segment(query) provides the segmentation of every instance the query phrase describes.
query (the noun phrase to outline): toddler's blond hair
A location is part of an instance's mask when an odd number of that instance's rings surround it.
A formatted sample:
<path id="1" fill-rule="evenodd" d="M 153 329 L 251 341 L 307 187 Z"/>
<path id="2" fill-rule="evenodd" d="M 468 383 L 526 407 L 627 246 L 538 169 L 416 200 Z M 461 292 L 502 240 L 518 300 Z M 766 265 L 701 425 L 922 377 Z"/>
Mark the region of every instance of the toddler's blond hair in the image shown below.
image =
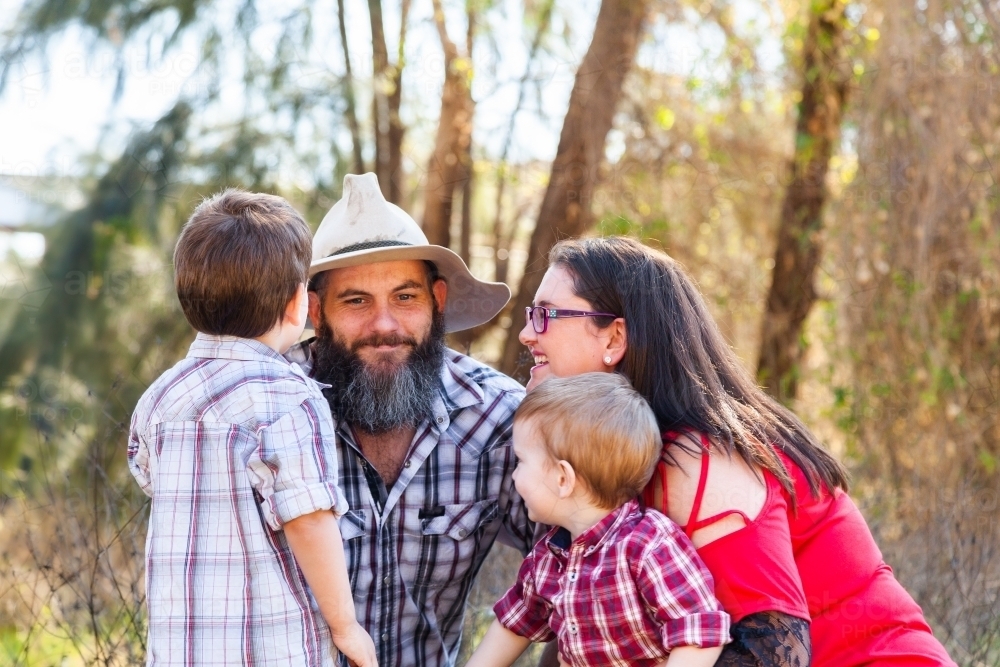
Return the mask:
<path id="1" fill-rule="evenodd" d="M 620 374 L 593 372 L 565 378 L 550 378 L 528 394 L 515 414 L 515 423 L 527 423 L 540 435 L 549 454 L 555 460 L 565 460 L 570 464 L 596 504 L 605 509 L 614 509 L 640 494 L 652 476 L 661 451 L 661 439 L 655 416 L 645 399 Z"/>

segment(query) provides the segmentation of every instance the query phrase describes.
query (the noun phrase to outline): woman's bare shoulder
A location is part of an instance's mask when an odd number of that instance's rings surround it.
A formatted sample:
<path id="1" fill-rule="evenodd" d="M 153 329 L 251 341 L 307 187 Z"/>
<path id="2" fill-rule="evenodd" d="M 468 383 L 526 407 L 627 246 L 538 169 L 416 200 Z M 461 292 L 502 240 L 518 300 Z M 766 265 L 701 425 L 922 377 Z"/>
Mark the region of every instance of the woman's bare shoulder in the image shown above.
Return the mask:
<path id="1" fill-rule="evenodd" d="M 694 520 L 702 520 L 727 512 L 736 511 L 695 531 L 692 536 L 693 543 L 699 547 L 740 529 L 758 516 L 766 501 L 767 489 L 761 477 L 737 453 L 731 455 L 715 442 L 709 440 L 708 459 L 708 474 L 697 517 L 690 517 L 698 490 L 703 458 L 706 452 L 698 435 L 681 434 L 670 451 L 673 464 L 660 468 L 666 472 L 668 493 L 667 504 L 668 515 L 676 522 L 686 526 Z"/>

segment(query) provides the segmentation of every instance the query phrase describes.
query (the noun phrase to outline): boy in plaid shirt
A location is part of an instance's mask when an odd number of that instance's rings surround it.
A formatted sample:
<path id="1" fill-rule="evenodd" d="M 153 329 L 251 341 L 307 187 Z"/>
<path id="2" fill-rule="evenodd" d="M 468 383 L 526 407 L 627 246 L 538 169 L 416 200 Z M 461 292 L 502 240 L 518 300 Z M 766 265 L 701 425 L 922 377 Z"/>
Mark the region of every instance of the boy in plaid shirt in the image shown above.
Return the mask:
<path id="1" fill-rule="evenodd" d="M 339 486 L 333 419 L 319 385 L 280 355 L 302 335 L 307 313 L 306 277 L 311 258 L 311 233 L 300 215 L 280 197 L 228 190 L 200 204 L 182 231 L 174 253 L 175 285 L 183 312 L 198 334 L 186 357 L 149 387 L 134 410 L 128 449 L 129 469 L 152 501 L 146 548 L 146 585 L 149 616 L 147 666 L 231 665 L 333 667 L 337 646 L 356 666 L 377 667 L 373 641 L 356 620 L 337 517 L 349 509 Z"/>
<path id="2" fill-rule="evenodd" d="M 635 499 L 647 483 L 660 456 L 661 443 L 655 417 L 645 401 L 620 374 L 590 373 L 567 378 L 551 378 L 528 394 L 515 415 L 513 440 L 518 463 L 513 479 L 533 521 L 554 526 L 533 548 L 519 571 L 517 582 L 494 607 L 496 618 L 466 667 L 509 667 L 531 642 L 557 640 L 560 662 L 571 667 L 590 665 L 641 666 L 712 666 L 729 638 L 729 618 L 713 595 L 713 580 L 684 532 L 663 514 L 641 507 Z"/>

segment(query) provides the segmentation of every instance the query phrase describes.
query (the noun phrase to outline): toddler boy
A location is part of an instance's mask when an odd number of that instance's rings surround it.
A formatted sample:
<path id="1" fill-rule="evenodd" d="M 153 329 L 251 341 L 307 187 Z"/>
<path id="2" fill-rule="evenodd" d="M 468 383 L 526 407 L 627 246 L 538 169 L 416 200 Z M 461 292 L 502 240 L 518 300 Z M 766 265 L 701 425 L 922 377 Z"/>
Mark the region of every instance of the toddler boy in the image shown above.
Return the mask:
<path id="1" fill-rule="evenodd" d="M 589 373 L 567 378 L 551 378 L 529 393 L 515 415 L 513 441 L 518 463 L 514 475 L 515 486 L 524 499 L 531 520 L 554 526 L 535 546 L 521 566 L 516 583 L 494 607 L 496 618 L 467 667 L 510 666 L 531 642 L 557 640 L 560 663 L 574 667 L 587 665 L 642 666 L 664 665 L 713 666 L 729 636 L 729 618 L 715 598 L 712 578 L 683 531 L 663 514 L 641 507 L 635 499 L 650 479 L 662 447 L 655 417 L 645 401 L 620 374 Z"/>
<path id="2" fill-rule="evenodd" d="M 348 509 L 339 486 L 333 421 L 319 386 L 280 355 L 302 335 L 307 313 L 306 279 L 311 256 L 310 231 L 301 216 L 281 197 L 227 190 L 200 204 L 183 229 L 174 252 L 175 285 L 184 316 L 199 332 L 186 357 L 154 382 L 142 396 L 133 415 L 128 450 L 129 469 L 152 501 L 146 548 L 148 624 L 147 665 L 161 667 L 177 665 L 333 666 L 337 646 L 355 665 L 376 666 L 374 644 L 356 620 L 337 517 Z"/>

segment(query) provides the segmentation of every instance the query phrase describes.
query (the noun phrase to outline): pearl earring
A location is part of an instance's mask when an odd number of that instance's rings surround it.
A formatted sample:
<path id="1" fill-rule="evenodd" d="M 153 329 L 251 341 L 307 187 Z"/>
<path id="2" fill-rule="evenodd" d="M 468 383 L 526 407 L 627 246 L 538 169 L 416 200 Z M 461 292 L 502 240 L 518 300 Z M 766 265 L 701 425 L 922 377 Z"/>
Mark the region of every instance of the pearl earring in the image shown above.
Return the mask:
<path id="1" fill-rule="evenodd" d="M 612 361 L 612 358 L 609 356 L 605 356 L 604 359 L 604 363 L 607 365 L 611 365 Z"/>

